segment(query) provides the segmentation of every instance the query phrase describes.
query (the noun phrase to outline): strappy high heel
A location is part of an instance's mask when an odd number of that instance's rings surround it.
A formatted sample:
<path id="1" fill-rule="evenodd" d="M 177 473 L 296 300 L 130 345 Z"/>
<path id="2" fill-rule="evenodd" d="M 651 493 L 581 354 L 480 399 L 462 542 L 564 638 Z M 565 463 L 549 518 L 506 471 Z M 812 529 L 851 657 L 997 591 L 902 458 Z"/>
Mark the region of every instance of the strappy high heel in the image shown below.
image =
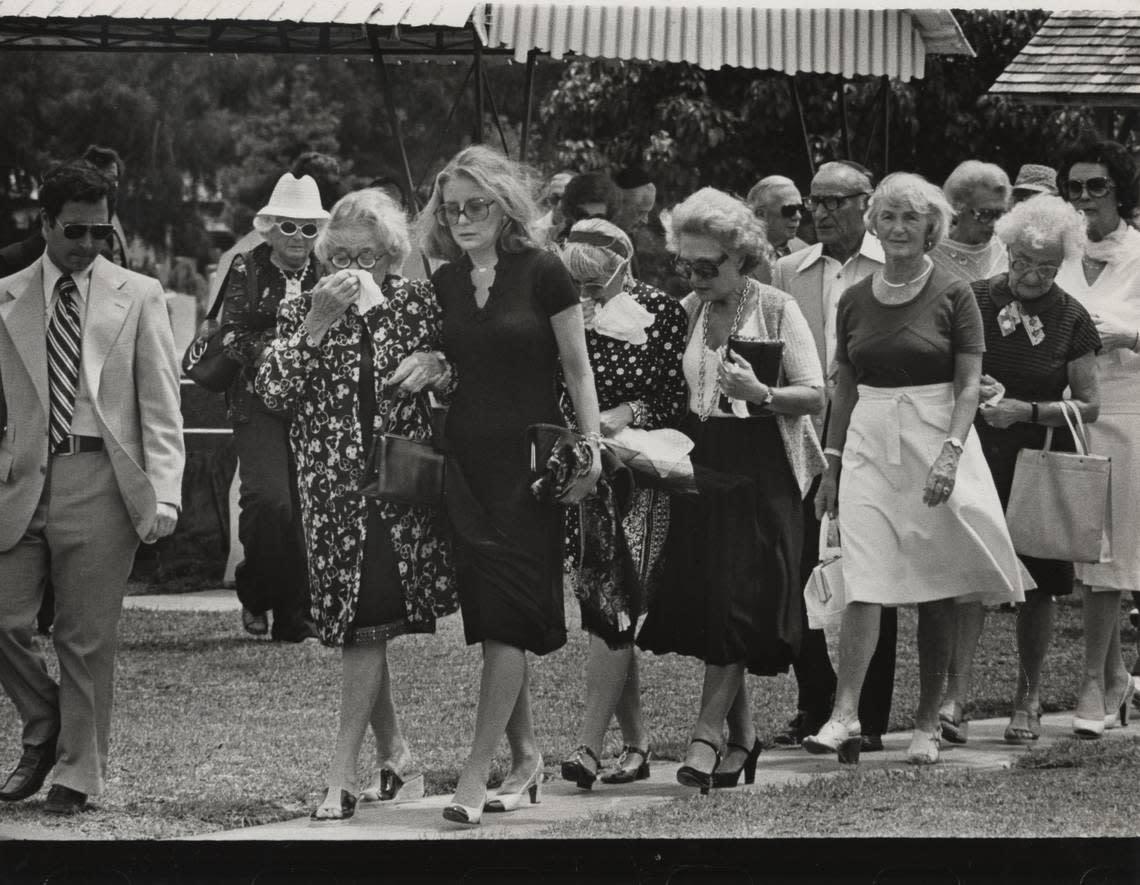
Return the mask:
<path id="1" fill-rule="evenodd" d="M 711 742 L 702 738 L 697 737 L 691 739 L 690 748 L 693 744 L 702 743 L 714 750 L 715 760 L 712 770 L 708 772 L 702 771 L 690 765 L 683 765 L 677 770 L 676 779 L 681 785 L 698 788 L 702 795 L 707 795 L 712 785 L 713 777 L 721 760 L 721 756 L 719 748 Z"/>
<path id="2" fill-rule="evenodd" d="M 591 748 L 585 745 L 580 745 L 571 756 L 561 763 L 561 776 L 563 780 L 573 782 L 579 789 L 590 790 L 597 779 L 600 762 L 597 756 Z M 583 757 L 588 757 L 593 760 L 594 766 L 592 772 L 586 765 Z"/>
<path id="3" fill-rule="evenodd" d="M 391 768 L 380 768 L 377 781 L 361 792 L 360 801 L 364 803 L 389 802 L 397 804 L 424 798 L 425 792 L 425 778 L 422 772 L 404 779 Z"/>
<path id="4" fill-rule="evenodd" d="M 843 764 L 858 764 L 862 745 L 861 725 L 857 720 L 850 723 L 844 723 L 838 720 L 829 719 L 816 735 L 805 737 L 801 745 L 809 753 L 816 754 L 837 753 L 838 761 Z"/>
<path id="5" fill-rule="evenodd" d="M 933 731 L 928 732 L 915 729 L 907 753 L 906 759 L 908 763 L 918 765 L 930 765 L 939 762 L 941 744 L 942 730 L 941 726 L 936 726 Z"/>
<path id="6" fill-rule="evenodd" d="M 651 752 L 649 748 L 642 749 L 629 745 L 625 745 L 619 758 L 616 767 L 601 776 L 601 781 L 606 784 L 625 784 L 650 778 L 650 764 Z M 642 760 L 635 766 L 630 764 L 632 757 L 638 757 Z"/>
<path id="7" fill-rule="evenodd" d="M 716 771 L 713 776 L 713 788 L 731 788 L 737 786 L 742 771 L 744 775 L 744 784 L 749 785 L 754 784 L 758 757 L 763 749 L 760 740 L 756 737 L 751 749 L 732 742 L 727 743 L 727 749 L 737 749 L 747 753 L 742 766 L 733 771 Z"/>
<path id="8" fill-rule="evenodd" d="M 540 755 L 534 771 L 518 791 L 507 794 L 498 793 L 492 798 L 485 801 L 484 810 L 490 813 L 498 813 L 515 811 L 521 803 L 524 794 L 529 794 L 530 804 L 539 804 L 541 795 L 541 786 L 543 778 L 543 762 Z"/>

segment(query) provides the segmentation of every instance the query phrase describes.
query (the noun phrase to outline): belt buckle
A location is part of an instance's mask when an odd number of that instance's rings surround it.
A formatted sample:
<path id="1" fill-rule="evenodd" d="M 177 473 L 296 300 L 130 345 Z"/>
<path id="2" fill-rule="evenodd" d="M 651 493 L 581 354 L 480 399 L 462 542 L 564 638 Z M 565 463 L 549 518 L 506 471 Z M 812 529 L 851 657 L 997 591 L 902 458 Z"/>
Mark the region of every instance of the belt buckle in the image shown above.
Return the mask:
<path id="1" fill-rule="evenodd" d="M 65 439 L 64 447 L 56 453 L 59 455 L 75 455 L 79 450 L 79 442 L 77 436 L 69 434 Z"/>

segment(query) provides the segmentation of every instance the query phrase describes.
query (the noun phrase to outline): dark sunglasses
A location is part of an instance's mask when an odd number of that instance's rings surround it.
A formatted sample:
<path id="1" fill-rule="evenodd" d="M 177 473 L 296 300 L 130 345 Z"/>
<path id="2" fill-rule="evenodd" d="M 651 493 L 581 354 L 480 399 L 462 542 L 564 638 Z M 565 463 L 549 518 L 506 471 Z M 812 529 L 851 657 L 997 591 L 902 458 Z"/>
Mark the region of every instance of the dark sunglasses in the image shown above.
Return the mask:
<path id="1" fill-rule="evenodd" d="M 299 232 L 305 239 L 312 239 L 316 237 L 319 231 L 318 225 L 314 223 L 307 223 L 299 225 L 294 222 L 289 220 L 274 222 L 274 226 L 285 236 L 294 236 Z"/>
<path id="2" fill-rule="evenodd" d="M 471 222 L 477 222 L 485 220 L 489 215 L 494 202 L 484 198 L 472 198 L 461 205 L 454 203 L 446 203 L 439 206 L 434 213 L 436 220 L 443 226 L 448 227 L 458 224 L 460 217 L 465 217 Z"/>
<path id="3" fill-rule="evenodd" d="M 823 196 L 811 195 L 806 198 L 804 202 L 807 209 L 813 212 L 817 212 L 821 208 L 832 213 L 841 208 L 848 200 L 862 196 L 868 196 L 870 192 L 857 192 L 852 194 L 840 195 L 829 195 Z"/>
<path id="4" fill-rule="evenodd" d="M 781 216 L 786 219 L 790 219 L 798 215 L 802 215 L 805 211 L 805 206 L 802 204 L 789 204 L 781 207 L 780 212 Z"/>
<path id="5" fill-rule="evenodd" d="M 1065 188 L 1069 199 L 1078 199 L 1086 192 L 1090 198 L 1102 198 L 1115 188 L 1113 182 L 1107 177 L 1099 176 L 1083 180 L 1070 179 L 1066 181 Z"/>
<path id="6" fill-rule="evenodd" d="M 720 266 L 729 259 L 729 254 L 722 254 L 719 259 L 715 260 L 704 258 L 690 260 L 675 256 L 673 260 L 673 269 L 680 276 L 687 279 L 695 274 L 699 279 L 708 280 L 716 278 L 720 272 Z"/>
<path id="7" fill-rule="evenodd" d="M 113 225 L 109 223 L 86 224 L 78 223 L 67 223 L 60 225 L 64 235 L 69 240 L 80 240 L 89 234 L 93 239 L 100 240 L 109 239 L 114 233 Z"/>
<path id="8" fill-rule="evenodd" d="M 994 222 L 1005 214 L 1005 209 L 992 208 L 976 209 L 972 208 L 968 210 L 973 217 L 978 223 L 989 224 Z"/>

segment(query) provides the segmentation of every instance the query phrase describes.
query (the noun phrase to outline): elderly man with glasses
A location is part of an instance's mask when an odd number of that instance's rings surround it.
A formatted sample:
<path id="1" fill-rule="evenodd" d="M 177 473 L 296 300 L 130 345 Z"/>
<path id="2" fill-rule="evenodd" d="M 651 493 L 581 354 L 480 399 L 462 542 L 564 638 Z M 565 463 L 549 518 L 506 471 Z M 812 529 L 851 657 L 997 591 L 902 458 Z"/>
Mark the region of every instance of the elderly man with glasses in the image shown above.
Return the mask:
<path id="1" fill-rule="evenodd" d="M 756 216 L 765 222 L 768 240 L 780 258 L 806 248 L 808 244 L 796 236 L 800 224 L 805 214 L 803 200 L 793 180 L 781 175 L 770 175 L 757 182 L 748 193 L 746 200 Z"/>
<path id="2" fill-rule="evenodd" d="M 811 182 L 810 194 L 804 202 L 814 218 L 818 243 L 779 259 L 774 267 L 772 285 L 794 296 L 811 329 L 824 370 L 830 402 L 837 370 L 835 361 L 837 304 L 844 291 L 884 265 L 883 252 L 878 240 L 866 231 L 864 215 L 873 184 L 870 172 L 856 162 L 839 161 L 823 164 Z M 836 684 L 836 676 L 829 658 L 823 630 L 809 630 L 805 617 L 800 654 L 792 661 L 799 691 L 798 709 L 785 732 L 775 738 L 777 746 L 796 747 L 827 720 Z M 863 731 L 863 750 L 872 751 L 882 749 L 881 734 L 887 730 L 893 691 L 897 618 L 894 608 L 883 607 L 879 641 L 865 681 L 859 710 Z M 804 503 L 805 529 L 801 570 L 805 580 L 818 560 L 819 522 L 814 513 L 814 484 Z M 822 438 L 827 417 L 818 429 Z"/>

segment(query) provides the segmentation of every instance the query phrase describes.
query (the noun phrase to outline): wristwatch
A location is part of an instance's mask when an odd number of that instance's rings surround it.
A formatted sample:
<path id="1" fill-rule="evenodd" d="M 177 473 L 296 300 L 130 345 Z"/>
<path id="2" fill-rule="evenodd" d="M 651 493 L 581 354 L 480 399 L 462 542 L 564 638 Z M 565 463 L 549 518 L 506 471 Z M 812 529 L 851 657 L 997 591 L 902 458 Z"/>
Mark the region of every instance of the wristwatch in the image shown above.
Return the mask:
<path id="1" fill-rule="evenodd" d="M 962 454 L 964 450 L 964 445 L 961 440 L 955 437 L 948 437 L 945 441 L 945 443 L 950 445 L 955 450 L 958 455 Z"/>
<path id="2" fill-rule="evenodd" d="M 749 414 L 754 415 L 771 415 L 769 408 L 774 399 L 773 387 L 768 387 L 766 396 L 758 403 L 748 402 L 747 406 Z"/>

